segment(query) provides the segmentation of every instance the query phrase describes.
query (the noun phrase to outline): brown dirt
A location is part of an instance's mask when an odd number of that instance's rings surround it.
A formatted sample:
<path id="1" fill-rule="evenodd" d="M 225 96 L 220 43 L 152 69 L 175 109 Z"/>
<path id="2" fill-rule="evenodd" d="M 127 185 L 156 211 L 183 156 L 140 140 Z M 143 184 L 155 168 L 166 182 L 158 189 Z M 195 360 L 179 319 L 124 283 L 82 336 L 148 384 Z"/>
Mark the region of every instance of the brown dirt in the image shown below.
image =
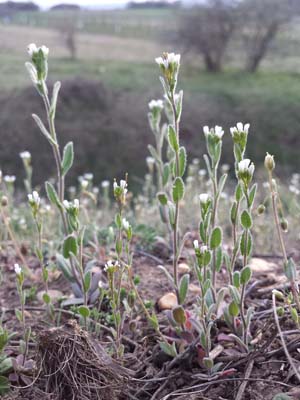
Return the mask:
<path id="1" fill-rule="evenodd" d="M 271 289 L 275 287 L 282 287 L 283 277 L 281 266 L 277 259 L 273 260 L 271 264 L 255 258 L 252 261 L 253 276 L 251 289 L 248 294 L 248 305 L 254 305 L 258 311 L 265 311 L 260 317 L 255 319 L 253 326 L 253 336 L 261 330 L 262 334 L 257 336 L 257 342 L 251 354 L 247 356 L 239 354 L 232 345 L 224 343 L 224 351 L 216 361 L 223 361 L 223 367 L 218 379 L 209 381 L 209 377 L 203 378 L 204 371 L 196 361 L 195 349 L 191 350 L 186 359 L 164 372 L 170 365 L 170 359 L 162 355 L 154 344 L 153 333 L 142 317 L 139 321 L 142 340 L 129 334 L 129 341 L 126 346 L 128 352 L 125 361 L 127 367 L 135 371 L 136 375 L 142 381 L 133 381 L 131 386 L 132 394 L 140 392 L 135 398 L 146 400 L 152 398 L 157 400 L 170 399 L 195 399 L 228 400 L 235 399 L 243 380 L 251 358 L 254 357 L 253 369 L 241 400 L 272 400 L 275 395 L 282 392 L 289 393 L 292 399 L 300 399 L 297 380 L 293 374 L 282 348 L 272 316 L 271 307 Z M 135 271 L 141 278 L 140 290 L 143 298 L 156 302 L 160 297 L 171 289 L 163 272 L 156 267 L 160 263 L 147 256 L 135 256 Z M 12 252 L 1 253 L 0 266 L 3 273 L 4 281 L 0 286 L 0 307 L 8 309 L 3 321 L 5 326 L 11 331 L 22 332 L 14 315 L 13 310 L 19 303 L 15 286 L 13 266 L 15 259 Z M 286 341 L 290 348 L 290 353 L 296 363 L 300 364 L 300 355 L 298 351 L 300 347 L 300 333 L 296 331 L 293 323 L 284 317 L 281 321 L 281 327 L 283 331 L 294 331 L 286 336 Z M 44 316 L 44 312 L 29 309 L 26 316 L 35 336 L 51 326 Z M 35 386 L 28 391 L 23 391 L 16 397 L 11 396 L 4 399 L 30 399 L 41 398 L 41 387 Z M 68 296 L 69 290 L 64 278 L 60 276 L 51 283 L 51 288 L 60 290 Z M 40 289 L 38 269 L 33 259 L 28 258 L 33 268 L 36 279 L 35 285 Z M 17 345 L 12 345 L 8 348 L 12 355 L 17 355 Z M 166 325 L 166 320 L 162 312 L 159 316 L 162 326 Z M 164 259 L 163 264 L 171 271 L 170 260 Z M 137 339 L 139 346 L 133 351 L 130 341 L 134 344 Z M 36 300 L 28 305 L 34 307 L 41 307 Z M 50 397 L 49 400 L 66 400 L 62 397 Z M 195 300 L 195 296 L 189 296 L 190 307 Z M 219 343 L 216 335 L 213 339 L 213 347 Z M 127 396 L 116 396 L 115 400 L 131 398 Z M 220 284 L 227 278 L 224 272 L 221 276 Z M 224 328 L 220 324 L 218 332 L 224 332 Z M 33 358 L 37 356 L 34 348 L 31 353 Z M 146 393 L 140 390 L 147 384 Z M 156 381 L 159 376 L 164 378 Z M 195 281 L 193 274 L 191 282 Z M 33 283 L 27 282 L 28 287 Z M 151 379 L 148 383 L 144 379 Z"/>

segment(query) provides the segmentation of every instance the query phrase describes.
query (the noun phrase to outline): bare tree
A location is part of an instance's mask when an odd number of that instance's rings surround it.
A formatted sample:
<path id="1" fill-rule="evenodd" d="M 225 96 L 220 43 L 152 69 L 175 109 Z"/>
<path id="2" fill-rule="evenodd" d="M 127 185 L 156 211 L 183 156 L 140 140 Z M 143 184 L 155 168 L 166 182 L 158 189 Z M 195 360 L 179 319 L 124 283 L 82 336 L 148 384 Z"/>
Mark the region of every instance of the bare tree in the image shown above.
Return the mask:
<path id="1" fill-rule="evenodd" d="M 246 53 L 246 69 L 250 72 L 255 72 L 266 55 L 270 48 L 277 34 L 281 28 L 291 20 L 296 10 L 297 0 L 245 0 L 240 4 L 239 11 L 239 18 L 243 27 L 242 32 L 242 36 Z"/>
<path id="2" fill-rule="evenodd" d="M 63 42 L 69 53 L 72 60 L 76 59 L 77 50 L 76 41 L 76 37 L 78 22 L 77 13 L 73 12 L 75 13 L 70 13 L 70 15 L 64 15 L 63 19 L 58 19 L 56 25 L 61 37 Z"/>
<path id="3" fill-rule="evenodd" d="M 179 34 L 180 40 L 186 51 L 191 50 L 195 51 L 203 56 L 204 61 L 207 71 L 212 72 L 217 72 L 221 71 L 226 49 L 236 27 L 235 11 L 236 7 L 236 2 L 227 0 L 208 0 L 206 3 L 187 9 L 182 12 Z"/>

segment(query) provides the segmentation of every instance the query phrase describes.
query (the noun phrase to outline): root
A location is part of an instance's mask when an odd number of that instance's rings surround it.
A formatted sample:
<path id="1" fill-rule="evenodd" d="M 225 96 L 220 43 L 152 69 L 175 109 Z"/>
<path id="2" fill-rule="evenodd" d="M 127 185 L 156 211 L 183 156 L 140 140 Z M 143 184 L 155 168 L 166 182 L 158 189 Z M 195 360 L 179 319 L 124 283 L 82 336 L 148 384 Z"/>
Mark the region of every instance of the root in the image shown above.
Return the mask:
<path id="1" fill-rule="evenodd" d="M 70 320 L 63 327 L 46 330 L 41 333 L 39 337 L 38 348 L 41 369 L 40 380 L 45 393 L 50 393 L 58 400 L 113 400 L 121 398 L 120 394 L 126 393 L 126 381 L 129 374 L 126 369 L 117 364 L 107 353 L 104 348 L 93 340 L 88 333 L 82 330 L 75 320 Z"/>

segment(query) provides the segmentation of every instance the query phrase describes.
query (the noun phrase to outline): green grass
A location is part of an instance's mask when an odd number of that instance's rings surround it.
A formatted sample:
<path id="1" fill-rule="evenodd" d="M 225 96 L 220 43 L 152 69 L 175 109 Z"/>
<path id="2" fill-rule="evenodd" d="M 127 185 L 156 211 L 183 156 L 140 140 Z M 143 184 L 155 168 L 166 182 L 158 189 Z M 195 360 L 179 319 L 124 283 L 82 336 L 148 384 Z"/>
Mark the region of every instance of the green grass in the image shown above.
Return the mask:
<path id="1" fill-rule="evenodd" d="M 176 28 L 177 19 L 175 11 L 171 9 L 146 9 L 134 10 L 123 10 L 101 11 L 60 11 L 36 12 L 25 12 L 15 14 L 12 20 L 13 24 L 25 26 L 48 28 L 55 28 L 60 25 L 75 21 L 75 25 L 78 32 L 119 36 L 125 37 L 156 38 L 161 34 Z M 168 23 L 167 29 L 165 23 L 166 19 Z"/>

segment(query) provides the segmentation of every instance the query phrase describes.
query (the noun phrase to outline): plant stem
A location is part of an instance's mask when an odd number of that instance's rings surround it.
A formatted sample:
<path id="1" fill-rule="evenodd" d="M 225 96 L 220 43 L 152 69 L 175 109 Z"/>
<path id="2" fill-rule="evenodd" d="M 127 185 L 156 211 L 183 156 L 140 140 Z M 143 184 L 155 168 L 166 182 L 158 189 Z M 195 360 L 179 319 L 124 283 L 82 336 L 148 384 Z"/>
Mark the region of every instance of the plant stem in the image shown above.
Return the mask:
<path id="1" fill-rule="evenodd" d="M 179 211 L 179 201 L 177 201 L 175 205 L 175 216 L 173 232 L 173 271 L 174 285 L 175 285 L 178 304 L 180 304 L 180 300 L 178 284 L 178 233 Z M 174 123 L 174 127 L 177 138 L 179 144 L 179 123 L 177 115 L 176 107 L 175 103 L 174 94 L 172 91 L 170 100 L 172 105 Z M 176 177 L 180 176 L 179 175 L 179 152 L 178 149 L 175 153 L 175 167 Z"/>
<path id="2" fill-rule="evenodd" d="M 277 193 L 275 192 L 274 187 L 272 181 L 272 173 L 273 172 L 269 171 L 269 185 L 271 194 L 272 206 L 273 214 L 277 233 L 281 250 L 283 255 L 284 263 L 286 266 L 288 262 L 288 259 L 286 250 L 283 238 L 278 214 L 278 210 L 276 206 Z M 300 310 L 300 305 L 299 294 L 295 282 L 292 278 L 288 280 L 290 280 L 291 290 L 298 309 L 299 312 Z"/>

